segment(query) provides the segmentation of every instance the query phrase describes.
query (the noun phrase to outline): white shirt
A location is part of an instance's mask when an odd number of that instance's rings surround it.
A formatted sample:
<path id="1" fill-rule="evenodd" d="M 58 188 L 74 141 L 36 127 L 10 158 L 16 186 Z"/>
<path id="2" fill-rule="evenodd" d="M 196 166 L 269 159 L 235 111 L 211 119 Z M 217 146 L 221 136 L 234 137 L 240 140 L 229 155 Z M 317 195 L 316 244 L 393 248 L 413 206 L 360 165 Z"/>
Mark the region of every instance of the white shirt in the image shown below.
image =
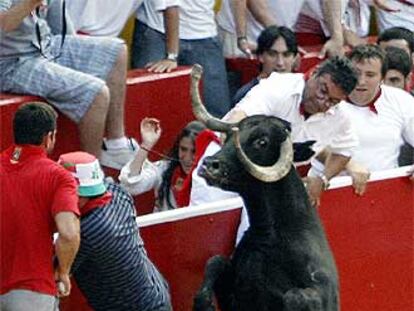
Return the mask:
<path id="1" fill-rule="evenodd" d="M 214 8 L 215 0 L 178 0 L 180 8 L 179 17 L 179 38 L 186 40 L 204 39 L 214 37 L 217 35 L 217 31 L 214 16 Z M 154 10 L 154 6 L 150 4 L 151 0 L 144 0 L 146 1 L 143 6 L 138 9 L 137 15 L 137 19 L 148 26 L 162 33 L 164 33 L 163 19 L 161 13 Z M 172 2 L 174 0 L 162 0 Z M 167 4 L 171 7 L 171 3 Z"/>
<path id="2" fill-rule="evenodd" d="M 358 143 L 357 137 L 352 126 L 351 121 L 344 111 L 341 103 L 329 109 L 327 112 L 314 114 L 306 119 L 300 112 L 300 104 L 302 100 L 302 95 L 305 85 L 303 74 L 277 73 L 272 73 L 267 79 L 263 79 L 237 104 L 236 109 L 240 109 L 248 116 L 260 114 L 275 116 L 290 122 L 292 130 L 291 137 L 294 142 L 303 142 L 309 140 L 317 140 L 312 149 L 317 153 L 329 146 L 333 153 L 348 156 L 352 156 L 352 150 Z"/>
<path id="3" fill-rule="evenodd" d="M 377 114 L 368 107 L 361 107 L 349 103 L 345 103 L 344 108 L 351 118 L 357 133 L 360 142 L 359 146 L 354 149 L 353 160 L 363 165 L 371 171 L 375 171 L 389 169 L 398 167 L 398 158 L 401 147 L 405 141 L 414 147 L 414 98 L 408 93 L 402 90 L 388 86 L 383 85 L 381 88 L 381 94 L 374 104 Z"/>
<path id="4" fill-rule="evenodd" d="M 112 0 L 71 0 L 66 2 L 67 11 L 72 20 L 76 31 L 80 31 L 95 36 L 111 36 L 115 37 L 119 35 L 128 19 L 138 7 L 142 4 L 143 0 L 117 0 L 116 3 Z M 156 2 L 161 0 L 151 0 Z"/>
<path id="5" fill-rule="evenodd" d="M 275 18 L 279 26 L 284 26 L 292 29 L 296 22 L 304 0 L 268 0 L 269 13 Z M 231 5 L 231 0 L 223 0 L 220 11 L 218 13 L 216 19 L 219 26 L 229 33 L 236 34 L 234 14 L 233 13 Z M 246 21 L 246 35 L 250 43 L 251 42 L 256 42 L 258 37 L 263 29 L 263 28 L 248 11 Z"/>
<path id="6" fill-rule="evenodd" d="M 408 29 L 414 32 L 414 6 L 407 5 L 395 0 L 388 0 L 387 2 L 392 8 L 399 9 L 399 12 L 391 13 L 387 12 L 383 10 L 377 10 L 377 16 L 379 32 L 380 33 L 385 30 L 392 27 L 403 27 Z M 414 4 L 414 0 L 405 0 L 413 4 Z"/>

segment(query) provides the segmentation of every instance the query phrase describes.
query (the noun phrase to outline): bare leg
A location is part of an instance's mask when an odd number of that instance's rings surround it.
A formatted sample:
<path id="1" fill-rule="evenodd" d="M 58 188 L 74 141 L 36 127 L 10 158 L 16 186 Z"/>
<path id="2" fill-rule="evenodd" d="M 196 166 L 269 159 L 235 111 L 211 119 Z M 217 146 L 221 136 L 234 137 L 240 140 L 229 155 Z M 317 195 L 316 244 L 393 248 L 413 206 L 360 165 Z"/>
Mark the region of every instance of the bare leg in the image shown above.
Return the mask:
<path id="1" fill-rule="evenodd" d="M 79 124 L 80 139 L 81 149 L 85 151 L 94 155 L 99 158 L 101 153 L 101 149 L 102 143 L 105 127 L 106 117 L 108 113 L 109 103 L 109 90 L 105 85 L 95 98 L 88 111 L 81 120 Z"/>
<path id="2" fill-rule="evenodd" d="M 110 101 L 108 113 L 106 121 L 106 128 L 107 138 L 110 139 L 120 138 L 125 135 L 124 118 L 124 109 L 126 86 L 127 60 L 127 49 L 124 44 L 120 52 L 113 68 L 110 73 L 106 82 L 110 93 Z"/>

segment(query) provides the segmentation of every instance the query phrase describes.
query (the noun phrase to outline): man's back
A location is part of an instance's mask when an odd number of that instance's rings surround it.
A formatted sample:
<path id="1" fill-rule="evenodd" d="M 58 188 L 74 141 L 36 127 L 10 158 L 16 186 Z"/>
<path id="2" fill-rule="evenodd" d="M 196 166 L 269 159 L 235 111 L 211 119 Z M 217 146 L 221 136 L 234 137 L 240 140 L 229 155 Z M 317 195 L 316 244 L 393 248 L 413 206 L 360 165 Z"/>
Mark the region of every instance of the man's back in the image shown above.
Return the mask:
<path id="1" fill-rule="evenodd" d="M 76 185 L 71 175 L 57 164 L 47 158 L 46 153 L 42 148 L 30 145 L 24 145 L 24 147 L 12 146 L 1 154 L 0 176 L 1 192 L 1 206 L 0 210 L 1 228 L 1 289 L 0 294 L 4 294 L 13 289 L 24 289 L 52 295 L 56 295 L 56 288 L 54 280 L 52 263 L 53 255 L 52 233 L 56 231 L 54 217 L 58 212 L 69 211 L 78 214 L 77 203 Z"/>

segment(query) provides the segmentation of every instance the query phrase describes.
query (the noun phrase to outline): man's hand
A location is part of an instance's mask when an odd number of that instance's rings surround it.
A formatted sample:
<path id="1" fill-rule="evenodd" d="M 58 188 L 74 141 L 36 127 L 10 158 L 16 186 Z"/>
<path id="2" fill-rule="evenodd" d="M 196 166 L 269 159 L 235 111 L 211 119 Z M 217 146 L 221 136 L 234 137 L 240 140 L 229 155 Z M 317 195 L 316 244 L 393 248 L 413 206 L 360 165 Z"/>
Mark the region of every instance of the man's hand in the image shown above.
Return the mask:
<path id="1" fill-rule="evenodd" d="M 342 40 L 331 38 L 325 43 L 318 56 L 321 60 L 327 57 L 342 56 L 344 55 L 345 51 L 343 44 L 343 40 Z"/>
<path id="2" fill-rule="evenodd" d="M 67 274 L 59 273 L 59 269 L 58 267 L 56 271 L 55 269 L 55 280 L 57 285 L 58 293 L 58 297 L 65 297 L 70 295 L 71 289 L 71 285 L 70 276 Z"/>
<path id="3" fill-rule="evenodd" d="M 322 179 L 319 177 L 314 177 L 308 176 L 303 179 L 308 193 L 310 202 L 313 206 L 318 207 L 319 207 L 320 203 L 320 197 L 322 193 L 324 186 Z"/>
<path id="4" fill-rule="evenodd" d="M 354 164 L 352 168 L 353 169 L 348 169 L 348 174 L 352 177 L 352 181 L 355 192 L 358 195 L 363 195 L 365 192 L 368 180 L 369 180 L 370 174 L 369 170 L 367 169 L 363 166 Z"/>
<path id="5" fill-rule="evenodd" d="M 161 135 L 162 131 L 159 120 L 154 118 L 144 118 L 141 122 L 140 126 L 140 130 L 142 139 L 142 147 L 146 148 L 147 149 L 151 149 L 158 141 Z"/>
<path id="6" fill-rule="evenodd" d="M 241 37 L 237 39 L 238 48 L 250 59 L 252 59 L 254 58 L 253 51 L 256 50 L 256 45 L 252 43 L 248 42 L 247 38 L 245 37 Z"/>
<path id="7" fill-rule="evenodd" d="M 159 73 L 170 72 L 174 69 L 178 68 L 177 67 L 177 61 L 175 61 L 171 59 L 163 59 L 155 62 L 151 62 L 146 65 L 145 68 L 147 68 L 149 72 Z"/>

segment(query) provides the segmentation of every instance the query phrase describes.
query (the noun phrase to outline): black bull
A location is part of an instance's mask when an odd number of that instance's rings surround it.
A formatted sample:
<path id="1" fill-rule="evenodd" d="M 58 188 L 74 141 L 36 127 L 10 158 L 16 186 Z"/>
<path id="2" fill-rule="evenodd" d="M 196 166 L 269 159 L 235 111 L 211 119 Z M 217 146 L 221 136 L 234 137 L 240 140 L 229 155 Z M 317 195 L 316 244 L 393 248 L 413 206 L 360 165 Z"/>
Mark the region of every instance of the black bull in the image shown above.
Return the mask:
<path id="1" fill-rule="evenodd" d="M 213 302 L 214 293 L 221 311 L 322 310 L 334 311 L 339 309 L 338 278 L 335 263 L 316 210 L 310 205 L 306 190 L 292 163 L 291 145 L 287 128 L 278 118 L 260 115 L 247 118 L 236 124 L 226 125 L 211 118 L 201 105 L 197 87 L 201 72 L 198 66 L 193 71 L 193 105 L 196 116 L 214 129 L 227 132 L 227 138 L 223 148 L 213 156 L 205 159 L 199 173 L 209 184 L 224 189 L 238 192 L 243 199 L 249 216 L 250 226 L 230 259 L 220 256 L 213 257 L 207 262 L 204 280 L 194 299 L 193 311 L 215 310 Z"/>

